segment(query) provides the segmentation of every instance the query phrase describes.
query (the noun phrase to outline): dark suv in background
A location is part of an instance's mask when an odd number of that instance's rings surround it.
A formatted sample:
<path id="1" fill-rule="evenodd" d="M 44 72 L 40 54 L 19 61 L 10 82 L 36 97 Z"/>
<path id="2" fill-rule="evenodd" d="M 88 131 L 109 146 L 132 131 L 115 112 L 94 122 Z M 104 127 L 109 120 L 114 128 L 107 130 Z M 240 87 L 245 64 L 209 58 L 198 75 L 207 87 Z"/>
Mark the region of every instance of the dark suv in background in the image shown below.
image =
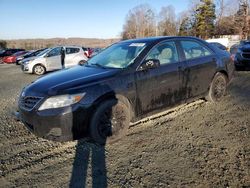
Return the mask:
<path id="1" fill-rule="evenodd" d="M 237 70 L 242 70 L 246 68 L 250 68 L 250 41 L 241 41 L 235 56 L 235 66 Z"/>
<path id="2" fill-rule="evenodd" d="M 84 65 L 60 71 L 41 77 L 24 88 L 19 99 L 19 112 L 17 115 L 30 131 L 43 138 L 60 141 L 65 141 L 83 138 L 90 138 L 96 142 L 102 144 L 109 142 L 113 142 L 122 137 L 126 133 L 130 122 L 134 122 L 153 114 L 183 103 L 189 102 L 199 98 L 205 98 L 213 102 L 220 101 L 225 93 L 228 84 L 232 77 L 234 70 L 234 65 L 229 53 L 212 46 L 206 42 L 197 38 L 189 37 L 154 37 L 152 38 L 137 39 L 124 41 L 114 44 L 93 57 Z"/>

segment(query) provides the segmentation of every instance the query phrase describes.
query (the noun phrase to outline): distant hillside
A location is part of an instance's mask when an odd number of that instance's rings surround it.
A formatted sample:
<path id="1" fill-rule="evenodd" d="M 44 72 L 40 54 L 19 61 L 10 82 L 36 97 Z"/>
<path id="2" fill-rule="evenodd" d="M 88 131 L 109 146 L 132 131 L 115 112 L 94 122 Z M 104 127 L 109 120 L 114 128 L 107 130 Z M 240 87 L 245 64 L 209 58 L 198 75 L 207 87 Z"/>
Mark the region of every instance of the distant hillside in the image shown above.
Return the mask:
<path id="1" fill-rule="evenodd" d="M 5 40 L 7 44 L 6 47 L 9 48 L 18 48 L 33 49 L 37 49 L 41 48 L 50 47 L 58 45 L 77 45 L 87 47 L 102 47 L 100 48 L 106 47 L 116 42 L 120 41 L 120 39 L 105 39 L 85 38 L 52 38 L 50 39 L 29 39 L 9 40 Z"/>

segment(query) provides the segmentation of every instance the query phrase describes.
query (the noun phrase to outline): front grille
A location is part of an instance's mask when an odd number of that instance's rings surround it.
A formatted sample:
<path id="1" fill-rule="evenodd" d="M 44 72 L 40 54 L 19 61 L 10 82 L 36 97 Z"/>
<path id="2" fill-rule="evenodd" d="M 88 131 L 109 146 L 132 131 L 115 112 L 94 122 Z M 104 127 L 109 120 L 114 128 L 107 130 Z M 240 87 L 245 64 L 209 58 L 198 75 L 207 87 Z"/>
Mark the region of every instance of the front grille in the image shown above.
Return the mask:
<path id="1" fill-rule="evenodd" d="M 40 101 L 41 99 L 42 101 L 42 97 L 35 97 L 31 96 L 27 96 L 25 97 L 21 97 L 19 101 L 19 104 L 22 109 L 28 110 L 32 110 Z"/>
<path id="2" fill-rule="evenodd" d="M 242 53 L 242 57 L 248 59 L 250 59 L 250 53 Z"/>

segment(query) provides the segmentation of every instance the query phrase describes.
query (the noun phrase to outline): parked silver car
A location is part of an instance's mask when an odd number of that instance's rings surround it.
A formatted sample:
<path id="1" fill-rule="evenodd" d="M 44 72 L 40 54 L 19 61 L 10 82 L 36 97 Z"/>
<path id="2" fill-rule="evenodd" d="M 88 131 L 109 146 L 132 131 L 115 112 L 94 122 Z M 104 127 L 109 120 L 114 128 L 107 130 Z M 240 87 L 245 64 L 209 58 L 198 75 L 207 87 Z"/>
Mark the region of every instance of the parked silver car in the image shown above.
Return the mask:
<path id="1" fill-rule="evenodd" d="M 62 69 L 61 57 L 61 53 L 63 49 L 65 52 L 65 58 L 64 60 L 65 64 L 65 68 L 73 67 L 74 66 L 80 64 L 82 64 L 88 60 L 88 58 L 84 55 L 84 51 L 81 47 L 73 46 L 56 46 L 58 47 L 49 48 L 43 51 L 35 57 L 31 58 L 29 58 L 26 60 L 22 62 L 22 70 L 26 73 L 33 73 L 39 75 L 41 75 L 49 71 L 59 70 Z"/>

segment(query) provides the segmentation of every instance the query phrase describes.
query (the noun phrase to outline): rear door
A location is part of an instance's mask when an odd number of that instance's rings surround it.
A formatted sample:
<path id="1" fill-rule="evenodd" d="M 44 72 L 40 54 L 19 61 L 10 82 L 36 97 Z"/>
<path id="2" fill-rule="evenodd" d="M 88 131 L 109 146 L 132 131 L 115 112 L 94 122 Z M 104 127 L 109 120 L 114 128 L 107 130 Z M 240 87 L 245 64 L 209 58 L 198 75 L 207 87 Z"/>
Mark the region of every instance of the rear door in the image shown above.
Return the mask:
<path id="1" fill-rule="evenodd" d="M 208 90 L 212 79 L 216 71 L 216 66 L 217 66 L 215 53 L 204 44 L 199 41 L 190 39 L 183 39 L 178 41 L 180 46 L 182 50 L 183 55 L 186 59 L 185 63 L 187 67 L 184 72 L 184 78 L 183 82 L 182 89 L 185 93 L 186 100 L 189 98 L 198 97 L 196 96 L 204 95 Z"/>
<path id="2" fill-rule="evenodd" d="M 71 67 L 76 65 L 79 63 L 79 59 L 78 55 L 79 57 L 80 48 L 74 47 L 66 47 L 65 62 L 65 67 Z"/>
<path id="3" fill-rule="evenodd" d="M 47 68 L 46 66 L 47 71 L 62 69 L 61 60 L 61 51 L 62 47 L 58 47 L 54 48 L 49 52 L 48 53 L 46 57 L 44 58 L 46 58 Z"/>
<path id="4" fill-rule="evenodd" d="M 158 44 L 150 50 L 149 54 L 146 56 L 145 60 L 150 59 L 158 59 L 160 62 L 160 66 L 156 68 L 152 69 L 144 70 L 139 70 L 135 73 L 135 77 L 137 89 L 137 103 L 138 107 L 137 111 L 137 115 L 143 115 L 158 109 L 172 106 L 181 102 L 182 98 L 181 94 L 182 70 L 181 72 L 182 63 L 179 58 L 176 45 L 174 41 L 167 41 L 162 43 Z"/>

